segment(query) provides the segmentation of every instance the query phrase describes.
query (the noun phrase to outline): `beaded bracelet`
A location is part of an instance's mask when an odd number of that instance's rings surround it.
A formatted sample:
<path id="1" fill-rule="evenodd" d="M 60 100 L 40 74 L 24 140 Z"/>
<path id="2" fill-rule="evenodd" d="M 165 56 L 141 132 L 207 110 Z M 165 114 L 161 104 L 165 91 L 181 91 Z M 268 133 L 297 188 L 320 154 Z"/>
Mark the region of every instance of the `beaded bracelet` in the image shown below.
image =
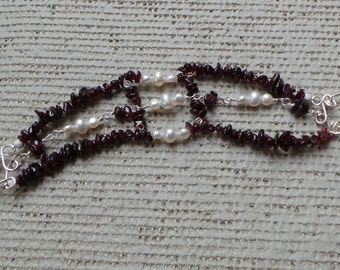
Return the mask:
<path id="1" fill-rule="evenodd" d="M 299 149 L 307 146 L 311 147 L 328 143 L 336 134 L 340 134 L 340 121 L 328 121 L 328 109 L 337 105 L 334 98 L 340 94 L 308 97 L 303 89 L 297 90 L 285 83 L 277 72 L 270 80 L 266 75 L 256 75 L 253 71 L 242 70 L 239 66 L 229 65 L 222 67 L 219 63 L 214 67 L 197 63 L 188 63 L 177 69 L 180 71 L 177 75 L 163 75 L 159 72 L 152 76 L 143 75 L 139 72 L 129 71 L 110 82 L 94 88 L 81 88 L 78 93 L 72 93 L 69 100 L 60 105 L 52 106 L 47 111 L 35 110 L 39 119 L 32 124 L 27 130 L 22 130 L 14 144 L 7 144 L 0 148 L 0 156 L 5 173 L 4 177 L 0 182 L 0 188 L 7 189 L 39 182 L 45 176 L 51 176 L 70 162 L 106 148 L 117 147 L 125 143 L 148 143 L 155 141 L 170 143 L 181 142 L 201 134 L 215 133 L 223 139 L 233 140 L 241 144 L 250 144 L 259 148 L 287 151 L 293 147 Z M 299 138 L 292 135 L 290 131 L 284 131 L 271 138 L 262 128 L 255 133 L 247 129 L 234 129 L 231 124 L 215 124 L 207 119 L 207 113 L 215 108 L 218 104 L 256 107 L 270 105 L 274 102 L 279 102 L 298 116 L 310 113 L 321 130 L 311 136 L 303 135 Z M 60 120 L 75 112 L 94 104 L 102 98 L 111 98 L 120 92 L 124 92 L 126 97 L 134 106 L 117 106 L 112 111 L 104 113 L 97 117 L 92 117 L 86 121 L 79 119 L 73 124 L 65 125 L 61 130 L 54 130 L 46 135 L 47 131 L 51 124 Z M 194 120 L 186 122 L 185 126 L 179 130 L 169 129 L 162 131 L 155 130 L 149 131 L 145 117 L 146 113 L 151 113 L 171 110 L 176 106 L 184 107 L 188 103 Z M 69 135 L 75 133 L 82 135 L 86 134 L 89 130 L 97 128 L 108 120 L 115 118 L 120 122 L 134 122 L 134 129 L 114 130 L 107 134 L 97 134 L 91 139 L 83 138 L 71 143 L 67 143 L 58 151 L 54 151 L 48 155 L 44 148 L 44 142 L 56 139 L 60 134 Z M 225 80 L 233 82 L 246 84 L 259 90 L 253 90 L 247 95 L 241 95 L 237 97 L 226 96 L 220 97 L 216 91 L 211 91 L 205 94 L 200 94 L 196 80 Z M 186 94 L 180 93 L 172 95 L 165 93 L 159 98 L 150 100 L 148 104 L 142 106 L 138 90 L 142 87 L 149 84 L 159 87 L 177 83 L 186 88 Z M 10 175 L 24 164 L 26 160 L 34 158 L 40 160 L 30 164 L 15 177 Z M 266 92 L 261 95 L 260 90 Z"/>

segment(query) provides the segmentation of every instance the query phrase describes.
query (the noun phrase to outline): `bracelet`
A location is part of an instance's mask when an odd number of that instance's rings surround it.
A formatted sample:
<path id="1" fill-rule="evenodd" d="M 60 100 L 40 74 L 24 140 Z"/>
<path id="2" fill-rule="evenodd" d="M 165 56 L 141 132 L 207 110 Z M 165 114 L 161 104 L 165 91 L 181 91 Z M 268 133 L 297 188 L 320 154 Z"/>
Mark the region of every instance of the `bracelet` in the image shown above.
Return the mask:
<path id="1" fill-rule="evenodd" d="M 228 65 L 224 67 L 218 63 L 216 67 L 197 63 L 188 63 L 178 68 L 179 74 L 162 75 L 159 71 L 153 76 L 143 75 L 139 72 L 129 71 L 110 82 L 94 88 L 81 88 L 78 93 L 71 93 L 70 99 L 62 104 L 50 107 L 47 111 L 35 110 L 39 119 L 32 124 L 27 130 L 22 130 L 14 143 L 5 145 L 0 150 L 1 161 L 5 174 L 0 183 L 1 188 L 8 189 L 18 186 L 23 186 L 41 181 L 44 176 L 51 176 L 70 162 L 101 150 L 119 146 L 126 143 L 137 143 L 148 144 L 152 142 L 164 142 L 172 144 L 176 142 L 182 142 L 190 138 L 195 138 L 203 134 L 216 134 L 224 140 L 232 140 L 240 144 L 249 144 L 261 149 L 269 149 L 287 151 L 291 148 L 299 149 L 328 143 L 335 135 L 340 134 L 340 121 L 328 121 L 328 109 L 336 106 L 335 97 L 340 94 L 327 94 L 321 97 L 317 96 L 308 97 L 303 89 L 297 90 L 284 82 L 280 75 L 276 72 L 270 80 L 266 75 L 259 75 L 235 65 Z M 231 124 L 214 123 L 207 118 L 208 112 L 220 105 L 225 106 L 246 106 L 255 107 L 272 105 L 276 101 L 299 117 L 310 114 L 321 129 L 315 134 L 296 137 L 288 130 L 276 133 L 273 137 L 265 133 L 263 129 L 254 132 L 247 129 L 234 129 Z M 104 98 L 111 98 L 123 91 L 132 105 L 116 106 L 113 110 L 91 118 L 86 121 L 80 118 L 73 124 L 68 124 L 59 130 L 54 130 L 46 135 L 48 129 L 52 123 L 57 122 L 71 114 L 94 104 Z M 150 132 L 146 120 L 146 113 L 167 112 L 178 106 L 183 107 L 188 103 L 193 120 L 186 122 L 184 127 L 178 130 L 169 128 L 164 131 L 154 130 Z M 134 128 L 113 130 L 107 134 L 96 133 L 95 137 L 91 139 L 83 138 L 73 142 L 67 143 L 58 151 L 47 154 L 44 147 L 44 143 L 55 139 L 63 133 L 66 137 L 72 134 L 84 135 L 92 129 L 96 129 L 107 121 L 116 118 L 120 123 L 129 122 L 134 123 Z M 214 90 L 200 95 L 197 80 L 224 80 L 249 85 L 253 90 L 247 95 L 241 95 L 237 97 L 221 96 Z M 143 106 L 139 93 L 140 88 L 149 85 L 162 88 L 165 84 L 177 84 L 185 87 L 187 94 L 179 93 L 172 95 L 164 92 L 160 98 L 153 99 Z M 28 160 L 34 158 L 40 160 L 30 164 L 14 177 L 10 175 L 21 167 Z"/>

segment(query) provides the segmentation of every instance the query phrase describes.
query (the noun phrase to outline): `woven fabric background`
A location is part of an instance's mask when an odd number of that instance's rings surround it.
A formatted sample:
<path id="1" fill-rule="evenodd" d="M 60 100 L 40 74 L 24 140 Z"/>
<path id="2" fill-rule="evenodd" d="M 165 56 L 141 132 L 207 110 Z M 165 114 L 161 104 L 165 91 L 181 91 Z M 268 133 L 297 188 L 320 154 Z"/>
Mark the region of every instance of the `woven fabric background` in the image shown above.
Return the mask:
<path id="1" fill-rule="evenodd" d="M 4 269 L 262 269 L 340 269 L 340 219 L 339 215 L 340 165 L 340 142 L 337 137 L 327 147 L 310 149 L 300 152 L 277 153 L 262 151 L 211 136 L 202 136 L 183 144 L 127 145 L 97 154 L 69 165 L 60 173 L 46 179 L 36 187 L 18 192 L 2 192 L 0 198 L 0 266 Z M 69 94 L 83 86 L 95 86 L 111 80 L 130 69 L 152 74 L 158 70 L 173 73 L 177 67 L 187 62 L 234 64 L 269 75 L 280 72 L 285 80 L 313 95 L 339 92 L 340 88 L 340 1 L 330 1 L 254 1 L 173 1 L 158 0 L 106 1 L 33 1 L 1 0 L 0 5 L 0 94 L 0 138 L 2 145 L 13 142 L 20 131 L 36 120 L 35 108 L 45 109 L 69 99 Z M 311 117 L 297 119 L 278 104 L 266 109 L 242 109 L 231 106 L 220 106 L 208 117 L 215 121 L 231 122 L 236 128 L 265 129 L 269 134 L 288 129 L 298 136 L 319 130 Z M 148 116 L 149 128 L 182 127 L 190 118 L 186 107 L 175 113 Z M 244 86 L 214 82 L 199 83 L 203 93 L 214 89 L 223 95 L 239 95 L 248 91 Z M 100 114 L 126 102 L 125 97 L 105 101 L 68 120 Z M 160 96 L 161 91 L 184 92 L 179 88 L 142 90 L 143 99 Z M 66 140 L 61 137 L 47 144 L 49 150 L 58 149 Z M 100 132 L 106 132 L 118 124 L 112 120 Z M 331 111 L 339 119 L 339 108 Z"/>

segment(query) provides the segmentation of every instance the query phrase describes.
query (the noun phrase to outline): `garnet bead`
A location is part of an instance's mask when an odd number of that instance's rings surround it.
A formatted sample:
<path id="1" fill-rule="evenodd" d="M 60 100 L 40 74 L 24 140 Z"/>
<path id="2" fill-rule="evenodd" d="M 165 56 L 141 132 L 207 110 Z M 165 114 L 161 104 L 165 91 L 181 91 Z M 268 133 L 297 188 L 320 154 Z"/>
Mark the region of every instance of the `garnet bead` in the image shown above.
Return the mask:
<path id="1" fill-rule="evenodd" d="M 272 77 L 270 81 L 269 82 L 269 89 L 267 89 L 271 92 L 273 92 L 273 91 L 278 84 L 281 78 L 280 79 L 280 75 L 279 73 L 275 73 Z"/>
<path id="2" fill-rule="evenodd" d="M 28 130 L 27 130 L 29 134 L 35 135 L 40 132 L 40 127 L 38 122 L 36 120 L 29 128 Z"/>
<path id="3" fill-rule="evenodd" d="M 74 93 L 71 93 L 70 97 L 72 106 L 75 108 L 80 108 L 82 104 L 80 99 L 78 95 Z"/>
<path id="4" fill-rule="evenodd" d="M 189 82 L 191 83 L 186 84 L 185 86 L 187 90 L 187 94 L 188 96 L 192 96 L 197 93 L 199 92 L 199 90 L 197 84 L 198 83 Z"/>
<path id="5" fill-rule="evenodd" d="M 24 186 L 28 184 L 28 182 L 32 182 L 42 179 L 40 178 L 44 175 L 44 171 L 43 169 L 39 163 L 31 163 L 27 168 L 22 170 L 22 174 L 17 176 L 16 181 L 17 179 L 16 184 L 17 182 L 18 186 Z"/>
<path id="6" fill-rule="evenodd" d="M 38 115 L 39 119 L 45 121 L 49 121 L 49 118 L 47 114 L 46 116 L 46 113 L 37 109 L 35 109 L 34 112 Z"/>
<path id="7" fill-rule="evenodd" d="M 145 111 L 144 109 L 139 109 L 137 110 L 132 112 L 132 121 L 136 123 L 138 121 L 144 121 L 144 117 Z"/>
<path id="8" fill-rule="evenodd" d="M 131 107 L 127 106 L 126 105 L 123 109 L 124 115 L 125 120 L 129 122 L 131 121 L 133 115 Z"/>
<path id="9" fill-rule="evenodd" d="M 32 134 L 30 133 L 26 130 L 22 130 L 20 133 L 20 136 L 19 134 L 18 138 L 23 144 L 27 144 L 29 140 L 30 141 L 32 138 Z"/>
<path id="10" fill-rule="evenodd" d="M 228 65 L 226 65 L 223 70 L 223 73 L 224 77 L 229 78 L 232 76 L 232 72 L 233 70 L 232 66 Z"/>
<path id="11" fill-rule="evenodd" d="M 300 99 L 295 101 L 293 107 L 292 106 L 292 111 L 295 115 L 300 116 L 308 113 L 310 108 L 310 102 L 308 100 L 302 99 Z"/>
<path id="12" fill-rule="evenodd" d="M 198 117 L 203 118 L 207 113 L 206 106 L 201 101 L 193 99 L 190 103 L 191 110 L 190 111 L 192 114 Z"/>
<path id="13" fill-rule="evenodd" d="M 57 105 L 57 107 L 53 107 L 53 106 L 49 108 L 50 109 L 46 111 L 46 115 L 47 115 L 50 122 L 54 122 L 60 120 L 63 114 L 62 108 L 61 107 Z"/>
<path id="14" fill-rule="evenodd" d="M 72 112 L 73 108 L 73 105 L 69 102 L 64 102 L 63 105 L 63 112 L 67 114 L 71 112 Z"/>
<path id="15" fill-rule="evenodd" d="M 99 149 L 102 145 L 103 141 L 103 137 L 106 135 L 97 133 L 94 140 L 94 145 L 96 149 Z"/>
<path id="16" fill-rule="evenodd" d="M 293 95 L 295 91 L 295 89 L 291 88 L 290 84 L 285 84 L 283 88 L 283 95 L 284 97 L 292 99 L 293 97 Z"/>
<path id="17" fill-rule="evenodd" d="M 38 157 L 43 153 L 44 149 L 43 150 L 43 145 L 42 140 L 38 139 L 30 140 L 28 144 L 30 152 L 34 155 Z"/>
<path id="18" fill-rule="evenodd" d="M 104 147 L 107 147 L 112 145 L 112 139 L 111 135 L 107 134 L 106 135 L 101 137 L 101 142 Z"/>
<path id="19" fill-rule="evenodd" d="M 125 114 L 122 107 L 117 106 L 117 107 L 114 108 L 114 114 L 118 121 L 123 122 L 124 122 L 125 118 Z"/>
<path id="20" fill-rule="evenodd" d="M 258 139 L 257 135 L 252 132 L 249 130 L 247 130 L 245 136 L 246 136 L 245 138 L 247 142 L 251 143 L 255 143 L 259 140 Z"/>
<path id="21" fill-rule="evenodd" d="M 278 139 L 278 144 L 283 151 L 287 152 L 292 145 L 292 137 L 290 132 L 288 131 L 284 131 Z"/>
<path id="22" fill-rule="evenodd" d="M 55 170 L 59 169 L 64 165 L 64 161 L 63 160 L 64 156 L 63 156 L 57 152 L 54 151 L 48 156 L 46 162 L 46 166 L 50 168 Z"/>
<path id="23" fill-rule="evenodd" d="M 75 161 L 77 155 L 76 150 L 73 145 L 69 144 L 65 144 L 63 148 L 64 149 L 63 153 L 64 151 L 64 157 L 65 157 L 67 161 Z M 59 154 L 61 154 L 60 152 Z"/>
<path id="24" fill-rule="evenodd" d="M 297 98 L 297 100 L 304 99 L 305 97 L 305 93 L 304 89 L 300 89 L 292 95 L 292 99 L 296 100 Z"/>
<path id="25" fill-rule="evenodd" d="M 131 100 L 134 105 L 139 106 L 141 105 L 141 100 L 138 93 L 136 89 L 131 87 L 131 91 L 130 89 L 126 95 L 127 98 Z"/>
<path id="26" fill-rule="evenodd" d="M 217 63 L 217 64 L 214 70 L 214 76 L 217 78 L 219 78 L 223 76 L 223 68 L 220 63 Z"/>
<path id="27" fill-rule="evenodd" d="M 204 98 L 204 103 L 208 109 L 210 109 L 215 106 L 217 102 L 218 94 L 216 92 L 212 91 L 210 93 L 205 95 Z"/>
<path id="28" fill-rule="evenodd" d="M 261 87 L 265 90 L 268 90 L 269 86 L 269 81 L 267 76 L 265 75 L 260 75 L 255 82 Z"/>
<path id="29" fill-rule="evenodd" d="M 205 75 L 209 76 L 214 74 L 214 68 L 210 65 L 205 65 L 204 70 Z"/>
<path id="30" fill-rule="evenodd" d="M 232 72 L 231 76 L 232 75 L 231 79 L 235 82 L 238 82 L 240 79 L 242 74 L 242 70 L 239 66 L 235 66 L 232 71 Z"/>

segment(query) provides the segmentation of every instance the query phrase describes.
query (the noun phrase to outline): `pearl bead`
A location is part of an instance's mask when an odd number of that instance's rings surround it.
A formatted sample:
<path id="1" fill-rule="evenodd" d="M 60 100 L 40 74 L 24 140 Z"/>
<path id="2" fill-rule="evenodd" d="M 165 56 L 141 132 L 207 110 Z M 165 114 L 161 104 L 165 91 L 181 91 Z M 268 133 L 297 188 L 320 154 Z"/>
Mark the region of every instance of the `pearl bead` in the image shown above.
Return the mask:
<path id="1" fill-rule="evenodd" d="M 76 122 L 76 129 L 79 134 L 84 134 L 88 131 L 88 127 L 84 120 L 80 119 L 79 118 Z"/>
<path id="2" fill-rule="evenodd" d="M 273 99 L 272 95 L 271 95 L 267 93 L 266 93 L 262 95 L 262 98 L 261 103 L 266 106 L 271 105 L 273 101 Z"/>
<path id="3" fill-rule="evenodd" d="M 153 79 L 151 77 L 147 75 L 143 75 L 141 80 L 143 84 L 144 83 L 148 83 Z"/>
<path id="4" fill-rule="evenodd" d="M 165 83 L 176 83 L 177 81 L 177 76 L 175 75 L 170 74 L 172 75 L 166 75 L 164 78 Z"/>
<path id="5" fill-rule="evenodd" d="M 249 106 L 254 107 L 259 106 L 261 103 L 261 95 L 258 91 L 254 91 L 249 95 L 248 104 Z"/>
<path id="6" fill-rule="evenodd" d="M 158 87 L 160 87 L 164 85 L 165 84 L 164 79 L 164 77 L 161 72 L 157 72 L 155 75 L 154 80 L 154 85 Z"/>
<path id="7" fill-rule="evenodd" d="M 23 147 L 23 143 L 18 139 L 16 139 L 14 143 L 15 144 L 13 144 L 16 149 L 21 149 Z"/>
<path id="8" fill-rule="evenodd" d="M 173 98 L 173 103 L 176 105 L 184 105 L 186 103 L 186 99 L 185 95 L 181 94 L 176 94 Z"/>
<path id="9" fill-rule="evenodd" d="M 164 93 L 166 94 L 163 94 L 161 101 L 161 106 L 166 110 L 168 110 L 172 108 L 174 104 L 173 105 L 172 100 L 170 96 L 171 95 Z"/>
<path id="10" fill-rule="evenodd" d="M 248 102 L 248 98 L 246 96 L 242 95 L 238 97 L 237 102 L 238 105 L 246 105 Z"/>
<path id="11" fill-rule="evenodd" d="M 76 126 L 72 125 L 66 125 L 63 129 L 63 131 L 65 135 L 69 135 L 77 131 L 77 130 Z"/>
<path id="12" fill-rule="evenodd" d="M 152 136 L 154 140 L 161 140 L 163 137 L 163 135 L 160 131 L 156 130 L 152 132 Z"/>
<path id="13" fill-rule="evenodd" d="M 167 130 L 166 131 L 164 137 L 164 141 L 168 143 L 172 143 L 176 141 L 177 135 L 176 137 L 176 133 L 173 129 L 169 129 Z"/>
<path id="14" fill-rule="evenodd" d="M 97 128 L 99 125 L 99 120 L 95 117 L 91 117 L 88 121 L 88 127 L 91 128 Z"/>
<path id="15" fill-rule="evenodd" d="M 177 140 L 182 141 L 187 140 L 191 135 L 190 130 L 186 128 L 182 128 L 176 133 L 177 135 Z"/>
<path id="16" fill-rule="evenodd" d="M 149 107 L 151 111 L 156 111 L 160 110 L 161 106 L 161 101 L 158 99 L 152 99 L 150 102 Z"/>

